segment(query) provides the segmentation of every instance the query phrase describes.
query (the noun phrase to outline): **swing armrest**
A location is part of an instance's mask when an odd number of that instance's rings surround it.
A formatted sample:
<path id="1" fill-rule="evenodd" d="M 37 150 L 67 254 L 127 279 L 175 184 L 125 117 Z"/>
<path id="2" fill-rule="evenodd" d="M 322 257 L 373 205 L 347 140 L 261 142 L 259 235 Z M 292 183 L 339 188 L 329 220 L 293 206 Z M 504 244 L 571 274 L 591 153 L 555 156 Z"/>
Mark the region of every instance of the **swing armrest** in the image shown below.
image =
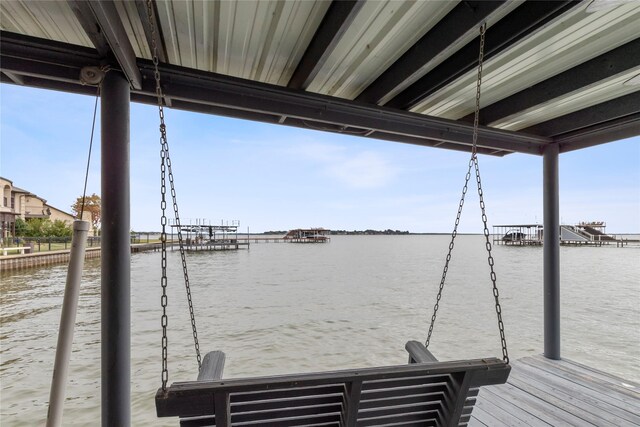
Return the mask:
<path id="1" fill-rule="evenodd" d="M 408 341 L 405 346 L 405 348 L 409 354 L 409 364 L 416 363 L 433 363 L 438 362 L 437 358 L 420 342 L 416 341 Z"/>
<path id="2" fill-rule="evenodd" d="M 212 351 L 206 354 L 202 362 L 200 371 L 197 380 L 200 381 L 207 381 L 220 380 L 222 376 L 226 357 L 224 352 L 220 351 Z"/>

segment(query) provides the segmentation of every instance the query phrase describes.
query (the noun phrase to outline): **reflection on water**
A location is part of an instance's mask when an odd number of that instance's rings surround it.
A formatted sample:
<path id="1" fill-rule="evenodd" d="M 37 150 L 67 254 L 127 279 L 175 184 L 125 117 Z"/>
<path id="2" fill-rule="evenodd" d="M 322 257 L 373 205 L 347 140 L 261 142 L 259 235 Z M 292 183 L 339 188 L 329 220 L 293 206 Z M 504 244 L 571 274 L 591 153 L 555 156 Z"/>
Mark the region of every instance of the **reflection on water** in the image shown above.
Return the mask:
<path id="1" fill-rule="evenodd" d="M 226 377 L 333 369 L 405 363 L 404 343 L 410 339 L 425 339 L 448 242 L 447 236 L 339 236 L 323 245 L 253 244 L 250 250 L 189 254 L 188 259 L 200 346 L 205 351 L 220 349 L 227 353 Z M 636 358 L 640 348 L 640 290 L 636 281 L 640 274 L 640 251 L 636 248 L 561 248 L 563 356 L 639 382 L 640 372 Z M 0 309 L 0 425 L 42 425 L 45 417 L 67 266 L 53 266 L 1 275 Z M 431 344 L 432 351 L 442 360 L 500 355 L 500 344 L 482 236 L 459 236 Z M 153 398 L 160 381 L 160 261 L 158 253 L 140 253 L 132 256 L 132 413 L 134 425 L 157 424 Z M 511 359 L 542 352 L 542 248 L 495 247 L 496 266 Z M 85 265 L 64 416 L 64 425 L 92 425 L 100 418 L 100 273 L 98 260 L 88 260 Z M 169 253 L 169 369 L 170 381 L 194 379 L 197 369 L 178 253 Z M 176 425 L 173 420 L 162 420 L 163 425 Z"/>

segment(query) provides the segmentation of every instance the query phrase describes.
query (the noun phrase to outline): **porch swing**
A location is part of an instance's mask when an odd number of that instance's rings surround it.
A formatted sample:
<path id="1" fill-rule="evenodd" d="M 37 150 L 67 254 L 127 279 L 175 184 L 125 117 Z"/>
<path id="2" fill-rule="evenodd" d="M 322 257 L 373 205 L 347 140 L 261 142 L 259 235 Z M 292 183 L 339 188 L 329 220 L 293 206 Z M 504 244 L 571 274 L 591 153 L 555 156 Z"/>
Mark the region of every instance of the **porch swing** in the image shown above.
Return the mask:
<path id="1" fill-rule="evenodd" d="M 180 417 L 181 426 L 363 426 L 412 425 L 463 426 L 469 421 L 479 386 L 506 383 L 510 369 L 495 273 L 479 171 L 476 147 L 484 39 L 486 24 L 480 28 L 480 46 L 472 152 L 459 205 L 426 342 L 410 341 L 406 344 L 409 363 L 404 365 L 261 377 L 222 379 L 225 357 L 222 351 L 211 351 L 201 359 L 175 191 L 162 102 L 162 94 L 153 22 L 151 18 L 152 48 L 160 122 L 161 159 L 162 257 L 162 384 L 155 397 L 157 417 Z M 502 360 L 494 358 L 439 362 L 428 349 L 452 253 L 472 168 L 475 169 L 494 297 L 502 347 Z M 168 385 L 167 344 L 167 298 L 166 209 L 166 177 L 168 176 L 178 234 L 178 239 L 199 373 L 196 381 L 178 382 Z"/>

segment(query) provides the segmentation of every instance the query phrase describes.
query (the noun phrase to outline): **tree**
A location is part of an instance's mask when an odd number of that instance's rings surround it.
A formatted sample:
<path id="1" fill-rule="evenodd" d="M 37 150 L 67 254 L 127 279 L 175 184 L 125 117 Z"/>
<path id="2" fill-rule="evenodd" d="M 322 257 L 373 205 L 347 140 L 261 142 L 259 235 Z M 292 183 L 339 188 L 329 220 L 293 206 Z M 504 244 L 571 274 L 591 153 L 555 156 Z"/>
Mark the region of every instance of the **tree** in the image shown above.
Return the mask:
<path id="1" fill-rule="evenodd" d="M 26 236 L 27 228 L 28 228 L 27 224 L 22 218 L 18 217 L 15 222 L 15 235 L 20 237 L 25 236 Z"/>
<path id="2" fill-rule="evenodd" d="M 45 228 L 45 223 L 46 219 L 42 218 L 32 218 L 27 221 L 26 224 L 27 225 L 25 235 L 27 237 L 43 237 L 44 235 L 43 229 Z"/>
<path id="3" fill-rule="evenodd" d="M 95 236 L 97 233 L 97 231 L 100 225 L 101 217 L 101 198 L 95 193 L 90 196 L 85 197 L 84 211 L 90 213 L 91 217 L 91 221 Z M 78 197 L 74 204 L 70 207 L 77 218 L 82 219 L 80 216 L 82 211 L 83 197 Z"/>

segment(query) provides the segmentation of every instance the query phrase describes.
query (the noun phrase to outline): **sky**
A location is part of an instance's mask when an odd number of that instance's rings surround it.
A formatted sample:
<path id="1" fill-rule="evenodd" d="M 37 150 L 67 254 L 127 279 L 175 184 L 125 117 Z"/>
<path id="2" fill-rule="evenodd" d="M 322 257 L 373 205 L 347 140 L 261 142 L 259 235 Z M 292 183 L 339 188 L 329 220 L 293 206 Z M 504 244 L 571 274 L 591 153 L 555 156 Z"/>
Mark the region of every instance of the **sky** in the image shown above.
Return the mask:
<path id="1" fill-rule="evenodd" d="M 469 158 L 467 153 L 348 136 L 166 109 L 165 118 L 180 215 L 183 224 L 203 219 L 212 223 L 240 221 L 240 231 L 257 232 L 307 227 L 322 227 L 341 230 L 388 229 L 416 232 L 450 233 L 453 227 Z M 45 199 L 54 207 L 69 212 L 71 204 L 82 194 L 90 137 L 95 97 L 0 84 L 0 176 Z M 640 233 L 640 136 L 560 155 L 560 215 L 562 224 L 574 224 L 583 221 L 606 221 L 608 233 Z M 512 154 L 502 158 L 480 155 L 479 160 L 489 225 L 542 223 L 542 156 Z M 160 150 L 157 107 L 131 103 L 131 227 L 135 232 L 160 230 Z M 475 186 L 473 182 L 464 207 L 459 232 L 482 233 L 482 223 Z M 98 111 L 87 192 L 100 194 L 100 127 Z"/>

